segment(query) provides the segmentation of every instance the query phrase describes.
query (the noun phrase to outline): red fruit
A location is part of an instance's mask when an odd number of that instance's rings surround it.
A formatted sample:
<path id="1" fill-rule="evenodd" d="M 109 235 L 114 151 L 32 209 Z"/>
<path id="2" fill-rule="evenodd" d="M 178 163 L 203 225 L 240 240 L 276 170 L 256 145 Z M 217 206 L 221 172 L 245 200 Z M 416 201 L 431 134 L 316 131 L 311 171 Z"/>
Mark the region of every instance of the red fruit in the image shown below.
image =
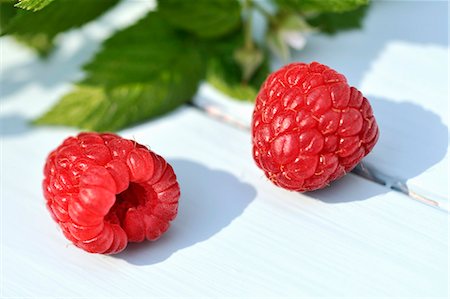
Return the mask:
<path id="1" fill-rule="evenodd" d="M 369 103 L 357 89 L 348 85 L 345 77 L 325 65 L 314 62 L 309 64 L 301 63 L 292 63 L 271 74 L 263 84 L 256 99 L 252 122 L 253 156 L 256 163 L 273 183 L 286 189 L 303 192 L 321 188 L 352 170 L 372 149 L 377 141 L 379 134 L 378 128 Z"/>
<path id="2" fill-rule="evenodd" d="M 43 187 L 48 209 L 54 219 L 61 227 L 65 236 L 78 247 L 93 253 L 115 254 L 126 248 L 128 242 L 140 242 L 146 240 L 157 240 L 168 228 L 170 222 L 176 217 L 180 190 L 172 167 L 161 157 L 136 142 L 122 138 L 114 134 L 81 133 L 76 137 L 69 137 L 54 151 L 48 157 L 45 165 Z"/>

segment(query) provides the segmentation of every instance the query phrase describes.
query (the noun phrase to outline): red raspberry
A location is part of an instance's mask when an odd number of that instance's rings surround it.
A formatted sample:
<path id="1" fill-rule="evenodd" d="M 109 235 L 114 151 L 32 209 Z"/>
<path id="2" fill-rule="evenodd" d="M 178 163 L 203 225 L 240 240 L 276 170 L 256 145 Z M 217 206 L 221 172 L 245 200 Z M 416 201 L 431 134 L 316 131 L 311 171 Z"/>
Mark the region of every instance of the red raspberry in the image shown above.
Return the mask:
<path id="1" fill-rule="evenodd" d="M 345 77 L 327 66 L 314 62 L 310 64 L 300 63 L 292 63 L 271 74 L 263 84 L 256 99 L 252 122 L 253 156 L 256 163 L 273 183 L 286 189 L 303 192 L 318 189 L 341 177 L 354 168 L 360 160 L 370 152 L 376 143 L 379 135 L 378 127 L 369 103 L 357 89 L 348 85 Z"/>
<path id="2" fill-rule="evenodd" d="M 49 154 L 45 165 L 43 187 L 48 209 L 54 219 L 62 229 L 65 236 L 77 246 L 89 252 L 111 254 L 118 253 L 126 247 L 128 242 L 140 242 L 146 239 L 154 240 L 161 236 L 169 227 L 169 223 L 176 217 L 180 190 L 173 169 L 163 158 L 136 142 L 122 138 L 114 134 L 81 133 L 76 137 L 69 137 L 55 150 Z"/>

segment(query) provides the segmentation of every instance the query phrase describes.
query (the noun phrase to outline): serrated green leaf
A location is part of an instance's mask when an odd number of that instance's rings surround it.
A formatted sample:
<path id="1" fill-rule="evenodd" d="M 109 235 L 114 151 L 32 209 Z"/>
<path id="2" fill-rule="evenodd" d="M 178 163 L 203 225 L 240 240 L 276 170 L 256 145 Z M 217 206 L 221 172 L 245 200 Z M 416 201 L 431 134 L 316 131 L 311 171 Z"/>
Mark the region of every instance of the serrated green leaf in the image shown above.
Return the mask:
<path id="1" fill-rule="evenodd" d="M 192 33 L 200 37 L 208 38 L 221 36 L 230 32 L 237 28 L 241 22 L 241 8 L 240 3 L 236 0 L 197 0 L 193 1 L 181 0 L 158 0 L 158 10 L 173 26 Z"/>
<path id="2" fill-rule="evenodd" d="M 35 124 L 42 124 L 57 125 L 64 124 L 70 126 L 78 126 L 80 123 L 80 116 L 84 122 L 87 118 L 86 115 L 86 111 L 95 111 L 105 99 L 104 90 L 100 87 L 95 87 L 81 86 L 74 91 L 66 95 L 45 115 L 34 121 Z"/>
<path id="3" fill-rule="evenodd" d="M 54 1 L 55 0 L 19 0 L 19 3 L 16 4 L 16 7 L 23 9 L 35 11 L 39 10 L 50 4 L 50 3 Z"/>
<path id="4" fill-rule="evenodd" d="M 269 72 L 268 61 L 268 55 L 265 53 L 263 62 L 248 82 L 242 82 L 242 71 L 234 57 L 235 50 L 242 46 L 243 42 L 243 37 L 242 32 L 237 32 L 226 38 L 219 40 L 212 41 L 206 45 L 209 53 L 207 64 L 206 80 L 213 86 L 229 96 L 239 100 L 254 101 L 261 84 L 265 79 Z"/>
<path id="5" fill-rule="evenodd" d="M 73 0 L 59 0 L 51 3 L 44 9 L 34 12 L 30 11 L 20 10 L 7 25 L 2 34 L 7 34 L 12 35 L 20 41 L 25 43 L 37 50 L 41 54 L 45 55 L 51 50 L 55 36 L 60 33 L 73 28 L 79 27 L 98 17 L 110 8 L 116 4 L 120 0 L 106 0 L 84 1 L 77 1 L 75 6 Z"/>
<path id="6" fill-rule="evenodd" d="M 74 126 L 86 129 L 100 131 L 114 131 L 125 127 L 163 114 L 172 110 L 190 100 L 197 90 L 198 85 L 204 74 L 204 68 L 200 53 L 196 50 L 188 36 L 171 28 L 156 12 L 152 12 L 134 25 L 116 33 L 104 43 L 103 48 L 92 61 L 86 66 L 87 76 L 75 90 L 67 95 L 47 113 L 36 121 L 37 124 L 64 125 Z"/>
<path id="7" fill-rule="evenodd" d="M 278 7 L 282 9 L 299 11 L 328 12 L 341 12 L 353 10 L 362 5 L 367 5 L 370 0 L 276 0 Z"/>
<path id="8" fill-rule="evenodd" d="M 323 13 L 308 19 L 308 23 L 315 27 L 319 28 L 320 31 L 330 34 L 334 34 L 339 31 L 357 29 L 362 27 L 362 22 L 367 12 L 368 6 L 361 6 L 355 10 L 341 13 Z"/>

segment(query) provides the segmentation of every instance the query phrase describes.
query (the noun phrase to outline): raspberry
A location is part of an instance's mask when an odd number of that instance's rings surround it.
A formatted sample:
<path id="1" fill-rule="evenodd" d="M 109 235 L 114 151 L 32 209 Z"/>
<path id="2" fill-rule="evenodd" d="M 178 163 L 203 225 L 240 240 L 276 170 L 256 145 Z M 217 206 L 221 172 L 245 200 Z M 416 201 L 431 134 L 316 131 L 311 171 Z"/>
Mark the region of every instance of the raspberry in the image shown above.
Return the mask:
<path id="1" fill-rule="evenodd" d="M 114 134 L 81 133 L 76 137 L 69 137 L 55 150 L 49 154 L 45 165 L 43 186 L 47 207 L 54 220 L 58 223 L 66 237 L 78 247 L 93 253 L 115 254 L 126 248 L 128 242 L 140 242 L 146 240 L 157 240 L 169 227 L 169 223 L 176 217 L 180 190 L 173 169 L 163 158 L 136 142 L 122 138 Z"/>
<path id="2" fill-rule="evenodd" d="M 370 104 L 357 89 L 348 85 L 345 77 L 332 69 L 317 62 L 307 63 L 292 63 L 271 74 L 263 84 L 256 99 L 252 122 L 253 156 L 258 166 L 273 183 L 286 189 L 300 192 L 316 190 L 325 186 L 349 172 L 370 152 L 378 140 L 379 132 Z"/>

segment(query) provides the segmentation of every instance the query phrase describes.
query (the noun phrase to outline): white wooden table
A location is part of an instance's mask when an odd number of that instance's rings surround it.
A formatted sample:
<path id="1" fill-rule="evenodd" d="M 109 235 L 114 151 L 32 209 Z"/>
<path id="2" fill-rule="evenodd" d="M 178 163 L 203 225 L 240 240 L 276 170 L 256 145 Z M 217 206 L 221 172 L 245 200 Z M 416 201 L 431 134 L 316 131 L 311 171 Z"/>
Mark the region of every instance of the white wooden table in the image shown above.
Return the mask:
<path id="1" fill-rule="evenodd" d="M 331 297 L 335 298 L 392 297 L 446 298 L 448 294 L 448 81 L 447 7 L 445 2 L 375 2 L 369 12 L 363 31 L 353 31 L 332 37 L 312 36 L 307 48 L 296 56 L 296 60 L 318 60 L 340 70 L 371 99 L 382 133 L 379 144 L 365 162 L 372 178 L 387 186 L 351 173 L 325 190 L 302 194 L 285 191 L 272 185 L 252 161 L 249 125 L 251 105 L 234 102 L 204 84 L 195 100 L 196 107 L 183 107 L 168 116 L 119 132 L 125 137 L 134 138 L 167 158 L 176 171 L 182 190 L 179 214 L 168 233 L 156 242 L 130 245 L 123 253 L 115 256 L 92 255 L 77 249 L 67 241 L 49 216 L 41 192 L 42 168 L 47 153 L 76 129 L 31 127 L 26 122 L 45 110 L 70 88 L 69 82 L 81 77 L 80 68 L 114 27 L 122 27 L 150 7 L 144 2 L 129 0 L 99 21 L 64 35 L 59 47 L 49 61 L 43 62 L 8 38 L 1 38 L 1 113 L 1 296 L 53 298 L 74 297 L 272 297 Z"/>

